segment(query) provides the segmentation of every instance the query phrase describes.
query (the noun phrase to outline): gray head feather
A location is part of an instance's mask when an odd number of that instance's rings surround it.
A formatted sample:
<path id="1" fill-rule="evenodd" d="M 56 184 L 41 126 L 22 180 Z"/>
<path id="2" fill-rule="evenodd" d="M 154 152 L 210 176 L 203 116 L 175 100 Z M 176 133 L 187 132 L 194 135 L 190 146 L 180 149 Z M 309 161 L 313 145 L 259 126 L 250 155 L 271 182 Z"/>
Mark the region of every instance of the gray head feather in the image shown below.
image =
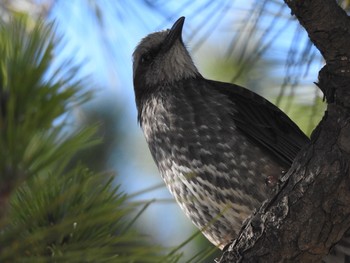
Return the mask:
<path id="1" fill-rule="evenodd" d="M 178 32 L 172 37 L 170 46 L 168 37 L 174 30 L 174 28 L 163 31 L 150 34 L 141 40 L 139 44 L 136 48 L 133 54 L 133 72 L 134 84 L 136 79 L 140 79 L 136 82 L 148 86 L 158 86 L 199 75 L 198 71 L 191 58 L 182 41 L 181 35 L 182 25 L 181 28 L 175 28 Z M 134 87 L 138 89 L 143 87 Z"/>

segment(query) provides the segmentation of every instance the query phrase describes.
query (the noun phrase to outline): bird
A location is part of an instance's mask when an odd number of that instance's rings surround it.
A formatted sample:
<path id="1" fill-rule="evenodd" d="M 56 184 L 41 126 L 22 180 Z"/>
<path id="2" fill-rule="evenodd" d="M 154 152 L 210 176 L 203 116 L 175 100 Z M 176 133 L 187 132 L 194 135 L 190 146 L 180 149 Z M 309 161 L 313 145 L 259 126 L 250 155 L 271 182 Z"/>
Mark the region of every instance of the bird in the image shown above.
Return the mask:
<path id="1" fill-rule="evenodd" d="M 272 196 L 274 189 L 283 173 L 288 170 L 299 151 L 308 143 L 309 139 L 301 130 L 283 111 L 261 96 L 238 85 L 207 79 L 201 75 L 194 63 L 182 39 L 182 33 L 185 17 L 180 17 L 170 29 L 152 33 L 142 39 L 133 53 L 133 81 L 138 120 L 152 156 L 167 187 L 185 214 L 210 242 L 221 249 L 237 237 L 244 220 L 267 199 Z"/>

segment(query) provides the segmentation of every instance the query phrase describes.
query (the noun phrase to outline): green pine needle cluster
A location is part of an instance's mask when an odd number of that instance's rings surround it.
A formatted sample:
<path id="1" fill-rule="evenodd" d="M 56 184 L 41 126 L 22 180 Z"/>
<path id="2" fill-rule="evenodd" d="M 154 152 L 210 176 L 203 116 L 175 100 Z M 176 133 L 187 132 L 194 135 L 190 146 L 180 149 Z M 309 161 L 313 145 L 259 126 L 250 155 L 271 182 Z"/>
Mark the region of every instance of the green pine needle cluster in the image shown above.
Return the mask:
<path id="1" fill-rule="evenodd" d="M 180 256 L 173 254 L 164 257 L 161 248 L 153 245 L 133 228 L 135 207 L 128 205 L 128 199 L 113 183 L 113 175 L 92 172 L 82 164 L 72 165 L 72 158 L 77 158 L 79 151 L 97 144 L 99 140 L 93 139 L 97 127 L 88 127 L 72 131 L 67 130 L 66 120 L 70 110 L 88 99 L 89 95 L 86 91 L 86 82 L 77 79 L 78 67 L 72 66 L 72 61 L 66 61 L 59 64 L 54 61 L 58 43 L 53 25 L 48 25 L 42 21 L 34 21 L 24 17 L 13 17 L 8 21 L 0 21 L 0 262 L 177 262 Z"/>

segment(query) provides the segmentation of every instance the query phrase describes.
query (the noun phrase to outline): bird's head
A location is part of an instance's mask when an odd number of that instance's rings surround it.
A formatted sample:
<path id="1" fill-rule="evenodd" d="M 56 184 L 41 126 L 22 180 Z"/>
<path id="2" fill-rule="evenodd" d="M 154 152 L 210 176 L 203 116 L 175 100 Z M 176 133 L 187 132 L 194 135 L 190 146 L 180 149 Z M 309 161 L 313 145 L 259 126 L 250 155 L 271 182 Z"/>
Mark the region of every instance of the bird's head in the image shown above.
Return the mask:
<path id="1" fill-rule="evenodd" d="M 150 34 L 141 40 L 139 44 L 136 48 L 133 54 L 133 76 L 135 92 L 139 89 L 142 89 L 163 86 L 174 82 L 178 80 L 184 79 L 198 75 L 199 73 L 183 43 L 182 38 L 182 30 L 185 18 L 186 17 L 180 17 L 171 28 L 167 30 Z"/>

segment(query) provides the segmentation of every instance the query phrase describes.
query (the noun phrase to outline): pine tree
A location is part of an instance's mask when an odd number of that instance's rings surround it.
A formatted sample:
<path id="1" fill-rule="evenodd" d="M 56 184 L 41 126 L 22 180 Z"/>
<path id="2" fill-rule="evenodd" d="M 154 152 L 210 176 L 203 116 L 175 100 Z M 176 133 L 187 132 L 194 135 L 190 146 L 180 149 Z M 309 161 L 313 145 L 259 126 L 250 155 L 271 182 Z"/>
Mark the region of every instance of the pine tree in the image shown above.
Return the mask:
<path id="1" fill-rule="evenodd" d="M 137 218 L 131 218 L 136 209 L 128 204 L 128 197 L 112 184 L 113 175 L 89 170 L 84 164 L 76 161 L 80 151 L 100 142 L 94 135 L 97 128 L 93 126 L 70 130 L 68 126 L 72 109 L 79 106 L 91 96 L 87 91 L 85 78 L 78 79 L 79 66 L 72 66 L 73 60 L 67 60 L 59 63 L 54 60 L 57 47 L 62 44 L 56 34 L 54 24 L 48 24 L 41 20 L 36 21 L 22 16 L 14 16 L 5 21 L 0 21 L 0 262 L 177 262 L 180 256 L 174 254 L 164 255 L 160 253 L 161 249 L 148 243 L 146 238 L 133 230 L 132 225 Z"/>

